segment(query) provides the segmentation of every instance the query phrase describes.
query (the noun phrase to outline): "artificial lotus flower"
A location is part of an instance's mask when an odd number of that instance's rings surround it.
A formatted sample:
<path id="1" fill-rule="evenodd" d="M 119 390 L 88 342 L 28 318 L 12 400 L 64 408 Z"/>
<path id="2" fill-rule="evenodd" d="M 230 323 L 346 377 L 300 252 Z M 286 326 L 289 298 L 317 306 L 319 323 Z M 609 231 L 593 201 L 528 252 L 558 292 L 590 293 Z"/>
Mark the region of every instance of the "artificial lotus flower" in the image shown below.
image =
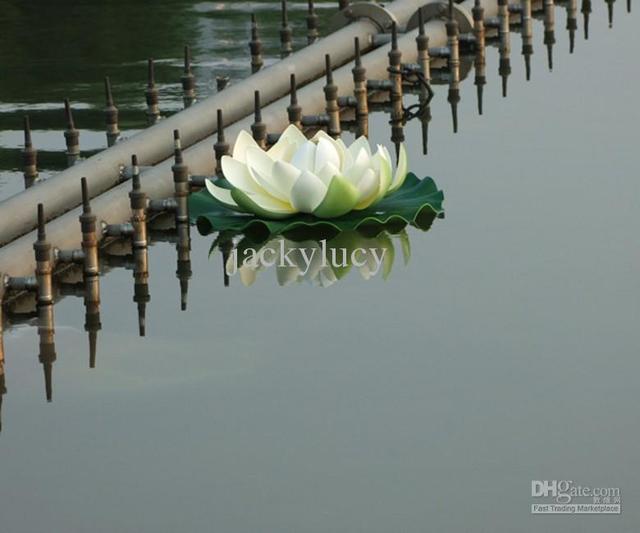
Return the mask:
<path id="1" fill-rule="evenodd" d="M 223 173 L 231 188 L 221 187 L 207 180 L 207 188 L 211 195 L 228 208 L 270 219 L 283 219 L 299 213 L 312 214 L 319 218 L 335 218 L 354 210 L 361 210 L 371 207 L 401 187 L 407 175 L 407 155 L 404 145 L 400 146 L 397 169 L 393 172 L 390 154 L 386 147 L 379 145 L 374 155 L 366 137 L 360 137 L 348 148 L 341 139 L 335 140 L 321 130 L 309 141 L 296 126 L 291 125 L 283 133 L 276 144 L 267 151 L 262 150 L 248 132 L 242 130 L 237 139 L 231 156 L 223 156 L 221 163 Z"/>

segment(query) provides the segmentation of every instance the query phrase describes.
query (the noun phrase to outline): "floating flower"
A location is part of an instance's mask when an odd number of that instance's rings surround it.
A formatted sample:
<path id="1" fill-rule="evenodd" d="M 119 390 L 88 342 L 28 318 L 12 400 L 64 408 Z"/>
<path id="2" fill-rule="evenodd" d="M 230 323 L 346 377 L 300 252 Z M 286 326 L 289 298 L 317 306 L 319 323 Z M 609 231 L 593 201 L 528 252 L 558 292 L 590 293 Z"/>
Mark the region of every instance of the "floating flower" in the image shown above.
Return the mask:
<path id="1" fill-rule="evenodd" d="M 374 155 L 365 136 L 359 138 L 348 148 L 341 139 L 335 140 L 321 130 L 309 141 L 297 127 L 291 125 L 285 130 L 276 144 L 267 151 L 261 149 L 248 132 L 242 130 L 236 141 L 232 156 L 223 156 L 221 163 L 223 172 L 230 189 L 207 180 L 207 188 L 211 195 L 228 208 L 270 219 L 283 219 L 299 213 L 312 214 L 319 218 L 335 218 L 354 210 L 361 210 L 371 207 L 401 187 L 407 174 L 407 157 L 404 145 L 400 147 L 397 170 L 393 173 L 390 154 L 384 146 L 379 145 Z"/>

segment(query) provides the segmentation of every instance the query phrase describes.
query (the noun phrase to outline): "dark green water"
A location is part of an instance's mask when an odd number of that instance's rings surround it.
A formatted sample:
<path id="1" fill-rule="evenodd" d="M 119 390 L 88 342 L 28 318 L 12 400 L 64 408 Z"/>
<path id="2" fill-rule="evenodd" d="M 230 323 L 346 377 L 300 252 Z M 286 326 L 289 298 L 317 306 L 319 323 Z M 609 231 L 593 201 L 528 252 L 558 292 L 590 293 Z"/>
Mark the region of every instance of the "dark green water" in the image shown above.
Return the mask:
<path id="1" fill-rule="evenodd" d="M 188 310 L 180 312 L 175 246 L 160 243 L 150 248 L 150 301 L 147 311 L 147 337 L 139 339 L 132 272 L 116 267 L 103 277 L 97 368 L 90 371 L 82 299 L 66 297 L 55 306 L 57 360 L 53 370 L 53 403 L 45 403 L 36 327 L 18 324 L 4 334 L 7 393 L 2 401 L 0 531 L 11 533 L 42 531 L 147 532 L 201 531 L 338 532 L 441 531 L 627 533 L 640 528 L 637 445 L 640 439 L 637 383 L 640 372 L 639 182 L 637 178 L 638 71 L 637 12 L 626 15 L 617 1 L 615 28 L 607 29 L 605 4 L 594 5 L 590 41 L 578 38 L 575 54 L 569 55 L 563 8 L 558 8 L 554 73 L 547 72 L 540 25 L 536 23 L 532 82 L 525 82 L 518 35 L 514 35 L 509 98 L 501 98 L 495 49 L 490 51 L 484 117 L 475 112 L 475 87 L 468 79 L 463 83 L 459 134 L 452 134 L 445 87 L 436 89 L 428 157 L 421 156 L 419 123 L 410 123 L 405 131 L 413 171 L 433 176 L 445 193 L 447 216 L 425 233 L 410 228 L 411 260 L 404 265 L 401 243 L 394 237 L 396 256 L 391 275 L 366 281 L 354 271 L 325 290 L 304 282 L 280 288 L 274 271 L 263 271 L 249 289 L 236 277 L 224 288 L 220 254 L 207 257 L 213 236 L 193 236 Z M 123 3 L 110 16 L 90 17 L 83 34 L 44 3 L 28 49 L 24 41 L 25 10 L 13 2 L 1 15 L 18 29 L 2 32 L 1 58 L 12 73 L 0 86 L 3 157 L 1 196 L 19 188 L 18 156 L 20 115 L 15 107 L 57 104 L 64 94 L 94 106 L 78 114 L 101 143 L 101 76 L 108 65 L 131 128 L 143 126 L 144 58 L 151 54 L 174 61 L 157 75 L 177 82 L 184 32 L 192 33 L 201 84 L 224 57 L 238 65 L 232 76 L 245 76 L 248 58 L 242 42 L 218 53 L 215 29 L 229 33 L 233 20 L 244 41 L 246 12 L 201 12 L 190 3 L 154 3 L 156 23 L 145 25 L 143 8 Z M 622 488 L 621 516 L 531 516 L 531 480 L 568 479 L 584 485 Z M 40 146 L 54 153 L 62 143 L 56 109 L 34 113 L 42 121 Z M 372 141 L 389 144 L 388 116 L 373 116 Z M 69 53 L 77 60 L 75 77 L 49 74 L 48 63 L 63 65 Z M 179 106 L 179 87 L 163 85 L 164 103 Z M 47 56 L 26 70 L 10 57 L 35 58 L 44 49 Z M 93 43 L 95 47 L 63 45 L 64 39 Z M 78 18 L 98 10 L 78 3 Z M 115 26 L 120 41 L 104 44 Z M 273 11 L 272 50 L 277 48 Z M 21 92 L 17 79 L 32 80 Z"/>

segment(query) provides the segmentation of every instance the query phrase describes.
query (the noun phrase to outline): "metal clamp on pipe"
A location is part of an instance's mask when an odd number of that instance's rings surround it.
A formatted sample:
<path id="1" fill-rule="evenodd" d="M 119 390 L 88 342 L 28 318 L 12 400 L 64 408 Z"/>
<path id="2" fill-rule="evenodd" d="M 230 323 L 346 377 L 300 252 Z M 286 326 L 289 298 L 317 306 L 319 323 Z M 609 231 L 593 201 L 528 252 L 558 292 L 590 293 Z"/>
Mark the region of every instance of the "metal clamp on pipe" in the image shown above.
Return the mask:
<path id="1" fill-rule="evenodd" d="M 420 11 L 425 25 L 432 20 L 439 20 L 446 23 L 449 18 L 449 4 L 443 1 L 441 2 L 428 3 L 414 13 L 407 23 L 405 31 L 410 31 L 419 27 L 420 23 Z M 460 34 L 472 33 L 474 26 L 471 14 L 464 8 L 458 5 L 459 2 L 454 2 L 452 6 L 452 17 L 458 25 Z"/>
<path id="2" fill-rule="evenodd" d="M 109 237 L 114 237 L 116 238 L 128 236 L 133 236 L 134 232 L 133 224 L 129 223 L 123 223 L 121 224 L 103 224 L 103 235 Z"/>
<path id="3" fill-rule="evenodd" d="M 359 2 L 349 6 L 335 14 L 329 22 L 329 31 L 334 32 L 346 26 L 356 20 L 365 18 L 370 20 L 379 27 L 380 32 L 385 33 L 390 31 L 393 23 L 398 24 L 397 18 L 382 5 L 371 2 Z"/>
<path id="4" fill-rule="evenodd" d="M 79 264 L 83 263 L 85 258 L 83 250 L 78 249 L 72 250 L 64 250 L 54 249 L 54 258 L 56 263 L 60 263 Z"/>

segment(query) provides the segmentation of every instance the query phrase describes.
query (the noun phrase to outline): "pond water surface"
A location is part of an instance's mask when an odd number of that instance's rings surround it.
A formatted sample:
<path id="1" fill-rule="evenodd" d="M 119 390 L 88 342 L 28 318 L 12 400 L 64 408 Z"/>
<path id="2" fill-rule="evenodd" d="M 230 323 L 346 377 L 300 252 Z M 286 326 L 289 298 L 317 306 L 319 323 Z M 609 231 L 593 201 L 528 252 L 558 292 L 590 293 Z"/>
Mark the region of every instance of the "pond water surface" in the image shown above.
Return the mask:
<path id="1" fill-rule="evenodd" d="M 605 3 L 594 3 L 590 40 L 579 39 L 571 56 L 560 6 L 554 72 L 547 72 L 541 25 L 536 22 L 532 81 L 526 82 L 515 34 L 508 99 L 501 97 L 496 50 L 489 49 L 484 116 L 477 116 L 472 78 L 463 81 L 459 134 L 452 134 L 445 87 L 436 87 L 428 157 L 421 154 L 420 122 L 410 122 L 405 130 L 412 171 L 433 177 L 445 194 L 446 219 L 435 220 L 429 232 L 408 228 L 411 256 L 405 265 L 399 236 L 393 236 L 396 252 L 392 273 L 366 280 L 355 270 L 326 289 L 304 282 L 280 288 L 274 270 L 261 272 L 248 289 L 236 275 L 224 287 L 220 254 L 208 252 L 215 236 L 193 235 L 187 311 L 181 312 L 175 246 L 162 242 L 151 247 L 146 337 L 139 337 L 133 274 L 115 267 L 101 279 L 102 297 L 96 368 L 90 370 L 83 300 L 67 296 L 55 306 L 55 362 L 53 366 L 53 402 L 46 403 L 37 329 L 32 322 L 8 324 L 4 335 L 6 393 L 2 398 L 0 532 L 95 532 L 255 531 L 292 532 L 488 531 L 629 532 L 640 529 L 638 378 L 640 374 L 640 221 L 638 165 L 638 58 L 637 10 L 627 15 L 618 1 L 614 29 L 607 28 Z M 184 34 L 191 34 L 201 94 L 210 93 L 214 74 L 227 72 L 236 80 L 249 73 L 245 42 L 249 2 L 173 2 L 69 4 L 69 16 L 52 22 L 61 3 L 34 2 L 33 10 L 12 1 L 1 14 L 0 57 L 7 66 L 0 87 L 0 198 L 20 191 L 19 153 L 22 111 L 30 111 L 45 171 L 58 170 L 64 161 L 60 99 L 65 95 L 88 106 L 76 113 L 83 144 L 103 146 L 101 76 L 110 72 L 126 129 L 144 127 L 142 96 L 147 55 L 160 58 L 158 78 L 178 80 Z M 531 516 L 531 481 L 568 479 L 584 485 L 622 488 L 623 513 L 619 516 Z M 260 2 L 270 57 L 277 51 L 277 2 Z M 389 144 L 388 116 L 373 115 L 372 141 Z M 179 107 L 179 85 L 162 85 L 163 105 Z M 304 11 L 298 8 L 291 17 L 302 28 Z"/>

